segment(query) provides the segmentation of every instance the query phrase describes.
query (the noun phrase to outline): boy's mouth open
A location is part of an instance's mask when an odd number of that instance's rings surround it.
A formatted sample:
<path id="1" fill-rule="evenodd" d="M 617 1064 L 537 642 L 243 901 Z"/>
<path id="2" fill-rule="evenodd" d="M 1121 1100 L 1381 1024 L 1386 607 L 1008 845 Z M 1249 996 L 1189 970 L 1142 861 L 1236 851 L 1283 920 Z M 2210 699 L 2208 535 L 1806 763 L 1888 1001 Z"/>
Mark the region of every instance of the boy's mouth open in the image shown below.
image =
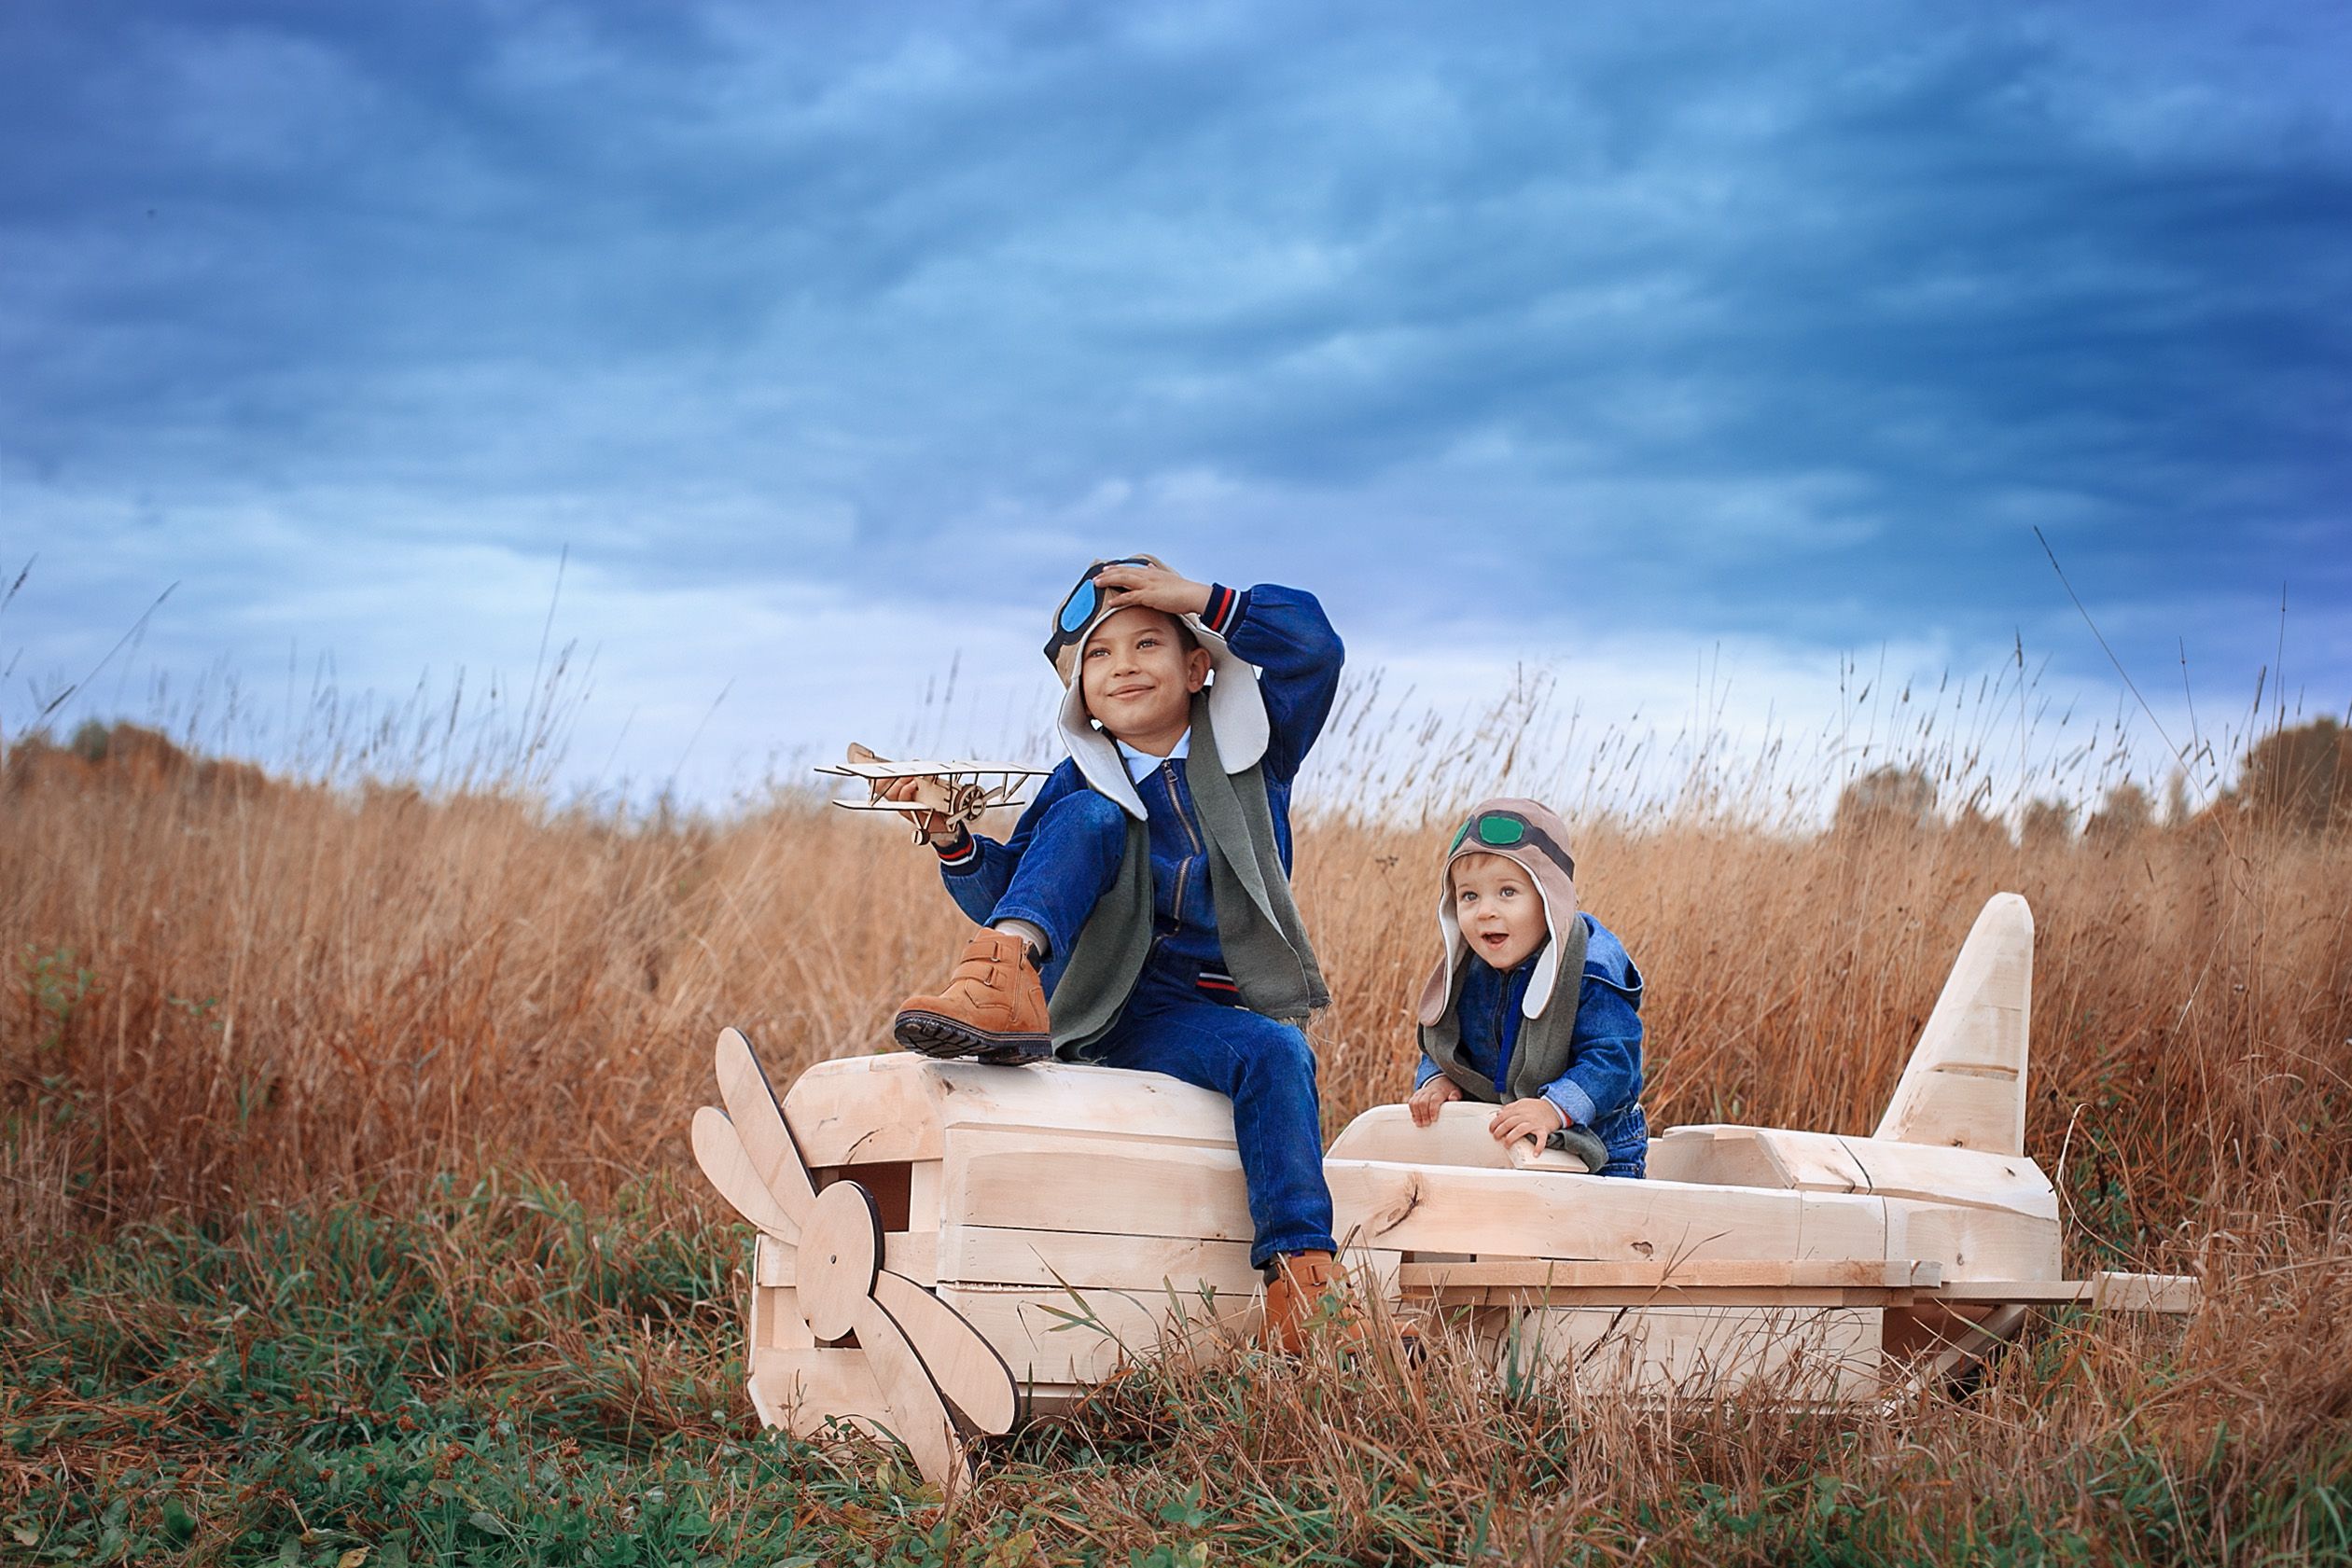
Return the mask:
<path id="1" fill-rule="evenodd" d="M 1478 940 L 1489 949 L 1500 949 L 1510 941 L 1510 933 L 1497 931 L 1491 931 L 1479 934 Z"/>

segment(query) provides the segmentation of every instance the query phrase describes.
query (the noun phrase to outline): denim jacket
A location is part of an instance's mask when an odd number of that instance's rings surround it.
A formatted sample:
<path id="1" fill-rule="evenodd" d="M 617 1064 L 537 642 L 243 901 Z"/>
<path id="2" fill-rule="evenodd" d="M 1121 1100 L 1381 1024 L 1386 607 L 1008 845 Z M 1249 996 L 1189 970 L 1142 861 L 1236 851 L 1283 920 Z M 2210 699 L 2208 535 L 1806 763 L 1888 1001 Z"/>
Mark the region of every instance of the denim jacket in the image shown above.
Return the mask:
<path id="1" fill-rule="evenodd" d="M 1649 1129 L 1638 1100 L 1643 1081 L 1639 1008 L 1644 981 L 1621 941 L 1588 912 L 1579 912 L 1587 926 L 1588 942 L 1568 1069 L 1540 1091 L 1571 1123 L 1587 1127 L 1607 1145 L 1612 1164 L 1645 1161 Z M 1457 1007 L 1463 1048 L 1479 1070 L 1498 1085 L 1508 1081 L 1510 1061 L 1523 1018 L 1521 1006 L 1538 954 L 1534 953 L 1506 973 L 1474 958 L 1467 966 Z M 1415 1089 L 1440 1074 L 1440 1067 L 1425 1054 L 1416 1068 Z"/>
<path id="2" fill-rule="evenodd" d="M 1329 715 L 1344 655 L 1343 645 L 1312 593 L 1261 584 L 1235 594 L 1221 623 L 1212 625 L 1236 655 L 1260 670 L 1260 687 L 1269 718 L 1269 742 L 1261 763 L 1280 859 L 1287 871 L 1293 854 L 1289 806 L 1297 772 Z M 1185 985 L 1222 968 L 1205 840 L 1185 776 L 1186 758 L 1170 756 L 1135 781 L 1148 818 L 1157 935 L 1148 965 L 1162 966 Z M 1066 795 L 1089 788 L 1074 761 L 1065 759 L 1047 779 L 1005 841 L 971 835 L 976 853 L 941 865 L 945 886 L 966 914 L 983 924 L 990 920 L 1048 811 Z M 1050 954 L 1042 978 L 1050 993 L 1067 953 Z"/>

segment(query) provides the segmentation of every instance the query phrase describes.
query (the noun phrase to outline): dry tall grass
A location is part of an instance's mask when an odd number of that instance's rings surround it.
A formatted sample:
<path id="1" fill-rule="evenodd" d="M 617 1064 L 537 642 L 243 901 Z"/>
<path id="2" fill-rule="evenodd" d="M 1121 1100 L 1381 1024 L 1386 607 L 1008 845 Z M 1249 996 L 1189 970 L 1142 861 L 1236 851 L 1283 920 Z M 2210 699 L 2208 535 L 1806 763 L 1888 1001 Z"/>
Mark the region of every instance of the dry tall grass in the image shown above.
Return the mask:
<path id="1" fill-rule="evenodd" d="M 2219 820 L 2020 848 L 1997 828 L 1874 821 L 1813 834 L 1657 814 L 1586 823 L 1577 846 L 1586 905 L 1622 936 L 1645 974 L 1652 1125 L 1718 1119 L 1868 1131 L 1977 909 L 1997 889 L 2025 894 L 2039 923 L 2029 1152 L 2061 1178 L 2072 1266 L 2110 1258 L 2207 1270 L 2212 1301 L 2156 1381 L 2144 1331 L 2116 1325 L 2059 1339 L 2064 1366 L 2005 1369 L 1971 1407 L 1926 1428 L 1833 1429 L 1718 1408 L 1601 1425 L 1552 1408 L 1503 1412 L 1444 1383 L 1411 1422 L 1372 1395 L 1335 1406 L 1286 1383 L 1236 1455 L 1232 1429 L 1114 1401 L 1097 1415 L 1206 1465 L 1302 1467 L 1341 1491 L 1394 1467 L 1432 1499 L 1503 1485 L 1518 1559 L 1543 1558 L 1604 1497 L 1626 1519 L 1674 1467 L 1700 1464 L 1740 1497 L 1821 1467 L 1932 1521 L 1947 1488 L 2022 1487 L 2026 1507 L 2067 1510 L 2064 1456 L 2120 1434 L 2155 1456 L 2152 1486 L 2195 1471 L 2211 1544 L 2231 1542 L 2229 1511 L 2286 1473 L 2343 1486 L 2352 1403 L 2352 840 L 2261 833 Z M 176 1214 L 216 1226 L 267 1207 L 365 1192 L 380 1204 L 427 1203 L 435 1173 L 528 1170 L 597 1202 L 650 1168 L 687 1173 L 686 1115 L 709 1096 L 708 1040 L 721 1023 L 741 1023 L 784 1070 L 881 1046 L 897 998 L 949 961 L 962 927 L 927 858 L 888 825 L 791 800 L 723 823 L 629 824 L 489 793 L 450 797 L 27 770 L 0 797 L 0 932 L 10 974 L 0 1020 L 0 1246 L 64 1256 L 138 1219 Z M 1336 998 L 1315 1025 L 1329 1128 L 1409 1087 L 1408 996 L 1434 952 L 1433 878 L 1445 828 L 1323 816 L 1301 823 L 1298 888 Z M 1548 1491 L 1512 1481 L 1505 1454 L 1551 1454 Z M 688 1178 L 675 1191 L 682 1224 L 719 1213 Z M 2301 1541 L 2300 1513 L 2263 1540 Z"/>
<path id="2" fill-rule="evenodd" d="M 58 1223 L 105 1223 L 171 1209 L 208 1214 L 496 1164 L 531 1166 L 592 1194 L 652 1164 L 685 1165 L 684 1112 L 708 1095 L 706 1042 L 723 1022 L 741 1023 L 785 1069 L 883 1047 L 897 999 L 953 957 L 962 926 L 926 856 L 883 822 L 790 803 L 722 826 L 628 826 L 489 795 L 432 801 L 411 790 L 213 789 L 102 775 L 7 792 L 0 844 L 0 925 L 12 970 L 2 1070 L 12 1111 L 38 1131 L 13 1147 L 9 1201 Z M 1736 1120 L 1865 1131 L 1873 1123 L 1974 913 L 1995 890 L 2025 893 L 2039 921 L 2030 1152 L 2129 1209 L 2091 1221 L 2106 1235 L 2166 1236 L 2216 1200 L 2331 1200 L 2351 1176 L 2352 841 L 2195 826 L 2020 849 L 1997 830 L 1876 824 L 1802 836 L 1665 821 L 1636 828 L 1601 821 L 1577 843 L 1585 904 L 1622 936 L 1645 974 L 1651 1121 Z M 1336 995 L 1315 1027 L 1329 1126 L 1407 1089 L 1413 1049 L 1406 1003 L 1435 951 L 1433 876 L 1444 830 L 1329 819 L 1301 825 L 1298 888 Z"/>

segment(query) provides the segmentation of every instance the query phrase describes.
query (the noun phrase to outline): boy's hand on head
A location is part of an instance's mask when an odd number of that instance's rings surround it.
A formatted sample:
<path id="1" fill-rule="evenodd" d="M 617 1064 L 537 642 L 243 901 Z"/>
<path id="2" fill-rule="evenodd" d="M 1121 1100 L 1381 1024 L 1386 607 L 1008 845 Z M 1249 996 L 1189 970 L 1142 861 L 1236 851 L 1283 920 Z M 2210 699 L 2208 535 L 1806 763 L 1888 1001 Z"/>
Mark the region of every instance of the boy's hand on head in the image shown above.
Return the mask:
<path id="1" fill-rule="evenodd" d="M 1204 614 L 1209 607 L 1210 586 L 1185 578 L 1168 568 L 1120 564 L 1105 568 L 1094 579 L 1112 608 L 1145 607 L 1178 616 Z"/>
<path id="2" fill-rule="evenodd" d="M 1445 1103 L 1461 1100 L 1464 1092 L 1454 1081 L 1440 1074 L 1429 1080 L 1413 1093 L 1408 1103 L 1413 1123 L 1420 1128 L 1429 1126 L 1437 1119 L 1440 1107 Z"/>
<path id="3" fill-rule="evenodd" d="M 1501 1108 L 1490 1122 L 1490 1131 L 1496 1139 L 1507 1144 L 1514 1138 L 1531 1138 L 1540 1144 L 1567 1124 L 1565 1115 L 1550 1101 L 1538 1096 L 1511 1102 Z"/>

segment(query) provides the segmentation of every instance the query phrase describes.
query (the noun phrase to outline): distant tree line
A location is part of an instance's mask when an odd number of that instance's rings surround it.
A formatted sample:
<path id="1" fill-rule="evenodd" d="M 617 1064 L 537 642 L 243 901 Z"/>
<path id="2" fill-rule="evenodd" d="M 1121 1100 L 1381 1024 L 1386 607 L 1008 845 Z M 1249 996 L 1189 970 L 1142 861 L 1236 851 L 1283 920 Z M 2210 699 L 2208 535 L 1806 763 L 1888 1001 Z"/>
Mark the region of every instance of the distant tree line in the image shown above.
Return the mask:
<path id="1" fill-rule="evenodd" d="M 2094 842 L 2128 838 L 2155 828 L 2220 819 L 2296 833 L 2321 834 L 2352 831 L 2352 730 L 2330 716 L 2272 732 L 2247 749 L 2236 784 L 2201 812 L 2191 805 L 2184 775 L 2177 770 L 2167 784 L 2165 807 L 2160 819 L 2156 802 L 2139 784 L 2126 779 L 2110 786 L 2081 826 L 2082 839 Z M 1844 833 L 1945 827 L 2000 833 L 2007 831 L 1970 803 L 1948 821 L 1939 816 L 1936 783 L 1916 764 L 1890 764 L 1872 770 L 1845 784 L 1837 800 L 1832 831 Z M 2069 842 L 2076 835 L 2077 809 L 2061 799 L 2039 798 L 2028 802 L 2020 815 L 2017 837 L 2025 843 Z"/>

